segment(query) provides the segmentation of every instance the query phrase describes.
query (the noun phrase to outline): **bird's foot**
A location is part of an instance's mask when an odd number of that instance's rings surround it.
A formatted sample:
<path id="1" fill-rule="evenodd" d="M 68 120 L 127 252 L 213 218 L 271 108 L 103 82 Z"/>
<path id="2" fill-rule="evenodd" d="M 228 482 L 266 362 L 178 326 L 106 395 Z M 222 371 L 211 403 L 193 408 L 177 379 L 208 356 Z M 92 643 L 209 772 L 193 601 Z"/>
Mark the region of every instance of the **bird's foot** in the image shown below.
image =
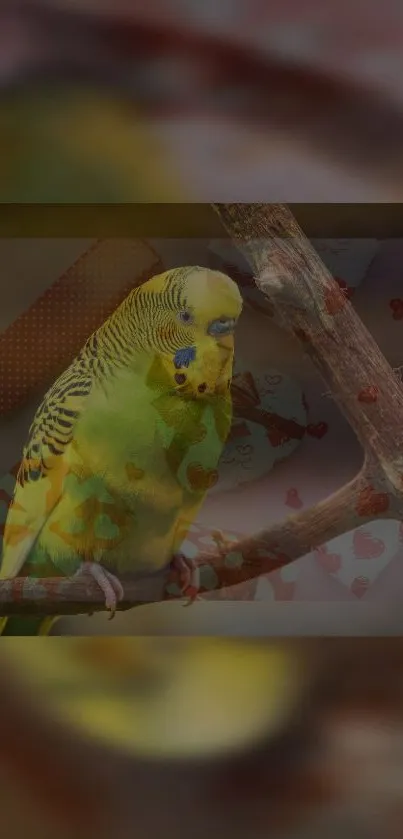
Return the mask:
<path id="1" fill-rule="evenodd" d="M 200 573 L 199 568 L 195 561 L 187 557 L 183 554 L 179 552 L 174 555 L 171 562 L 171 567 L 178 573 L 181 585 L 181 593 L 189 598 L 185 605 L 188 606 L 195 602 L 195 600 L 200 599 L 198 594 L 200 587 Z"/>
<path id="2" fill-rule="evenodd" d="M 75 576 L 88 575 L 92 576 L 98 584 L 102 591 L 105 597 L 105 606 L 110 612 L 109 620 L 114 617 L 117 607 L 118 602 L 124 598 L 124 589 L 118 578 L 97 562 L 93 561 L 84 561 L 81 565 L 78 572 Z"/>

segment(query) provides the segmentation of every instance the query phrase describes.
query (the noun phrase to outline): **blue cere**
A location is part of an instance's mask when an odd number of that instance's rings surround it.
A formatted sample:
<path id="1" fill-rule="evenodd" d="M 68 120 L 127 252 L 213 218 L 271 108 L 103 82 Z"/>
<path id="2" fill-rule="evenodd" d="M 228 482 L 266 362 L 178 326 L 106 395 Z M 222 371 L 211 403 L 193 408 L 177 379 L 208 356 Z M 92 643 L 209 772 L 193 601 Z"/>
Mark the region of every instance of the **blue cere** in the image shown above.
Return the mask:
<path id="1" fill-rule="evenodd" d="M 196 359 L 196 347 L 190 346 L 191 347 L 182 348 L 177 351 L 174 357 L 174 364 L 176 369 L 184 367 L 189 367 L 190 363 Z"/>

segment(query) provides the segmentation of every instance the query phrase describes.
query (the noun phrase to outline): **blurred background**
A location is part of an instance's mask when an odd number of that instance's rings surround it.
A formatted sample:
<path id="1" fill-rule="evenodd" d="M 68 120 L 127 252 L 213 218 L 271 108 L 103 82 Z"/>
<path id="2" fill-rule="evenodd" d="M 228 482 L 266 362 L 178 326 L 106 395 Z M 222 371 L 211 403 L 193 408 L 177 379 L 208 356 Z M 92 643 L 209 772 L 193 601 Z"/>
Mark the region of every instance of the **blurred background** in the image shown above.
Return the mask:
<path id="1" fill-rule="evenodd" d="M 164 638 L 3 639 L 0 652 L 0 797 L 2 832 L 13 837 L 96 837 L 144 837 L 204 837 L 209 833 L 226 837 L 288 837 L 294 839 L 347 836 L 351 839 L 396 839 L 401 835 L 403 751 L 402 744 L 402 678 L 403 649 L 401 640 L 334 639 L 278 643 L 219 639 L 176 639 Z"/>
<path id="2" fill-rule="evenodd" d="M 400 201 L 402 196 L 402 26 L 400 5 L 390 0 L 380 4 L 367 0 L 364 16 L 359 1 L 325 5 L 318 0 L 288 0 L 281 5 L 255 0 L 228 0 L 224 3 L 162 0 L 149 5 L 127 0 L 2 0 L 0 11 L 0 122 L 1 126 L 0 201 L 209 201 L 213 200 L 328 201 Z"/>

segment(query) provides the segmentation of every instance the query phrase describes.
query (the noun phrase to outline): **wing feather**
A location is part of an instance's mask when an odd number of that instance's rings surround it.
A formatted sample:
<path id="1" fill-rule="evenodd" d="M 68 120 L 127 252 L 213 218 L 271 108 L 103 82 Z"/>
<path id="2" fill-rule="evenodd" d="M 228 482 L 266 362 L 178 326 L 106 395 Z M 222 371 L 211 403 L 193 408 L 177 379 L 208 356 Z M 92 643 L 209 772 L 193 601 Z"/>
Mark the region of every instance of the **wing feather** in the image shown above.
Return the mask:
<path id="1" fill-rule="evenodd" d="M 65 455 L 73 439 L 75 425 L 80 416 L 92 388 L 93 377 L 91 368 L 80 355 L 56 381 L 48 391 L 34 416 L 18 473 L 13 496 L 8 513 L 4 531 L 3 552 L 0 573 L 0 579 L 8 579 L 18 575 L 50 514 L 60 500 L 68 467 Z"/>

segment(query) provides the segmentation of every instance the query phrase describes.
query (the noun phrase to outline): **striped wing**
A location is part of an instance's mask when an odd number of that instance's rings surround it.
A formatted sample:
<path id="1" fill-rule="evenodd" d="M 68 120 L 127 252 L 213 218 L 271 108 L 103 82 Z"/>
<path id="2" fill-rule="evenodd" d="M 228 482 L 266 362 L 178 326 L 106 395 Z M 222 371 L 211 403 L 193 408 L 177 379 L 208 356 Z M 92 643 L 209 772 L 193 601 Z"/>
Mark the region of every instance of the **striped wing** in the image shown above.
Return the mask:
<path id="1" fill-rule="evenodd" d="M 78 357 L 51 387 L 37 411 L 29 431 L 29 439 L 23 450 L 23 456 L 18 475 L 4 530 L 3 553 L 0 571 L 0 580 L 17 576 L 24 564 L 47 519 L 60 499 L 67 470 L 66 451 L 73 438 L 75 424 L 81 413 L 92 387 L 93 379 L 92 372 L 86 365 L 83 359 Z"/>

